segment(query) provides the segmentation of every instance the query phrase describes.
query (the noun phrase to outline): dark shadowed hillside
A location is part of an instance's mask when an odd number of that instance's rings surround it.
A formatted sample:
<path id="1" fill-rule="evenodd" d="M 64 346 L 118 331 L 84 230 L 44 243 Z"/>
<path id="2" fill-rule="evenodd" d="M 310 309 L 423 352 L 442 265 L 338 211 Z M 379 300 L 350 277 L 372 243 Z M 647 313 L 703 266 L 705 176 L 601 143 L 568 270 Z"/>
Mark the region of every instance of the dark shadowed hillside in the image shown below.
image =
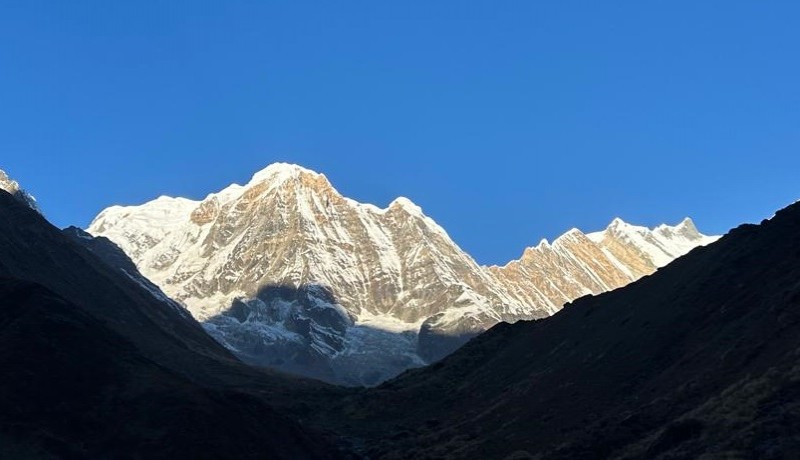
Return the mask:
<path id="1" fill-rule="evenodd" d="M 333 455 L 329 446 L 319 438 L 304 431 L 295 423 L 277 413 L 259 398 L 247 394 L 202 386 L 183 376 L 150 360 L 133 344 L 81 309 L 38 284 L 10 279 L 0 279 L 0 349 L 0 360 L 0 458 L 110 458 L 328 458 Z"/>
<path id="2" fill-rule="evenodd" d="M 741 226 L 716 243 L 694 251 L 641 281 L 607 294 L 580 299 L 549 319 L 496 326 L 436 365 L 411 371 L 375 389 L 348 390 L 246 367 L 204 332 L 200 325 L 140 275 L 116 246 L 75 231 L 61 232 L 12 196 L 0 191 L 0 423 L 0 458 L 340 458 L 346 448 L 365 458 L 617 458 L 621 459 L 714 458 L 796 458 L 800 450 L 800 365 L 800 205 L 793 205 L 762 224 Z"/>
<path id="3" fill-rule="evenodd" d="M 800 450 L 800 205 L 794 204 L 760 225 L 743 225 L 708 247 L 700 248 L 635 284 L 603 295 L 582 298 L 549 319 L 496 326 L 448 358 L 428 368 L 410 371 L 378 388 L 347 400 L 342 407 L 362 441 L 363 451 L 375 458 L 675 458 L 773 458 L 798 458 Z"/>
<path id="4" fill-rule="evenodd" d="M 107 265 L 94 254 L 46 222 L 39 214 L 0 190 L 0 388 L 0 458 L 338 458 L 338 450 L 326 439 L 292 419 L 311 411 L 316 398 L 329 399 L 337 390 L 314 382 L 258 371 L 243 365 L 206 334 L 188 314 L 150 289 L 135 274 L 124 271 L 125 264 Z"/>

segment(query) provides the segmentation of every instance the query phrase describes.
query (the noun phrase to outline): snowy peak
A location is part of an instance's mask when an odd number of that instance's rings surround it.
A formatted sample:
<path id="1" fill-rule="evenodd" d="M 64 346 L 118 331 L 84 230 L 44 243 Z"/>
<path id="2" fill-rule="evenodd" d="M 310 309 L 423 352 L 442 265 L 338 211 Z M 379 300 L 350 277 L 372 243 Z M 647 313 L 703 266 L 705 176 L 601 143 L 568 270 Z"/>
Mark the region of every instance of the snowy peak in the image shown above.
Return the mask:
<path id="1" fill-rule="evenodd" d="M 623 246 L 639 251 L 647 263 L 657 268 L 664 266 L 676 258 L 683 255 L 696 246 L 708 244 L 719 238 L 704 235 L 699 232 L 691 219 L 687 217 L 678 224 L 673 226 L 662 224 L 652 229 L 642 226 L 637 226 L 626 223 L 616 218 L 605 231 L 596 233 L 591 236 L 593 241 L 608 248 L 609 250 Z"/>
<path id="2" fill-rule="evenodd" d="M 414 203 L 409 199 L 405 197 L 398 197 L 390 203 L 387 209 L 401 209 L 407 212 L 418 215 L 424 215 L 421 208 Z"/>
<path id="3" fill-rule="evenodd" d="M 295 164 L 285 163 L 274 163 L 269 165 L 265 168 L 255 173 L 248 184 L 253 184 L 266 181 L 271 182 L 282 182 L 287 180 L 296 179 L 302 175 L 315 176 L 320 176 L 320 174 Z"/>
<path id="4" fill-rule="evenodd" d="M 618 217 L 615 217 L 610 223 L 607 227 L 607 229 L 611 229 L 620 228 L 630 225 Z"/>
<path id="5" fill-rule="evenodd" d="M 655 232 L 659 233 L 666 236 L 679 235 L 685 238 L 702 238 L 702 234 L 698 230 L 693 221 L 688 217 L 686 217 L 678 224 L 674 226 L 662 225 L 656 227 Z"/>
<path id="6" fill-rule="evenodd" d="M 675 227 L 682 228 L 686 228 L 691 229 L 695 231 L 697 231 L 697 229 L 693 221 L 690 217 L 686 217 Z"/>
<path id="7" fill-rule="evenodd" d="M 619 218 L 614 218 L 611 222 L 607 227 L 605 231 L 607 233 L 613 233 L 622 234 L 639 232 L 640 233 L 649 231 L 646 227 L 630 224 Z"/>
<path id="8" fill-rule="evenodd" d="M 254 174 L 251 179 L 245 187 L 247 189 L 258 188 L 262 190 L 267 190 L 275 188 L 300 189 L 308 189 L 318 193 L 340 195 L 333 188 L 325 175 L 318 173 L 295 164 L 283 163 L 275 163 Z"/>
<path id="9" fill-rule="evenodd" d="M 666 224 L 659 225 L 652 229 L 644 226 L 639 226 L 628 223 L 617 217 L 610 222 L 606 229 L 607 232 L 624 232 L 628 231 L 646 232 L 659 231 L 663 230 L 675 232 L 688 232 L 692 234 L 700 234 L 691 218 L 686 217 L 677 224 L 673 226 Z"/>
<path id="10" fill-rule="evenodd" d="M 40 213 L 42 213 L 34 197 L 21 188 L 18 182 L 10 178 L 5 171 L 0 170 L 0 190 L 3 190 L 9 193 L 19 201 L 25 204 L 32 209 Z"/>
<path id="11" fill-rule="evenodd" d="M 20 189 L 18 182 L 15 181 L 9 177 L 5 171 L 0 170 L 0 189 L 4 190 L 13 195 L 17 193 Z"/>
<path id="12" fill-rule="evenodd" d="M 275 163 L 256 173 L 245 185 L 233 184 L 218 192 L 209 194 L 191 213 L 191 221 L 198 225 L 204 225 L 213 222 L 224 208 L 231 204 L 241 212 L 277 196 L 279 203 L 304 202 L 313 207 L 318 207 L 321 202 L 328 208 L 326 213 L 331 211 L 331 206 L 341 202 L 344 198 L 331 185 L 326 176 L 294 164 L 282 163 Z"/>

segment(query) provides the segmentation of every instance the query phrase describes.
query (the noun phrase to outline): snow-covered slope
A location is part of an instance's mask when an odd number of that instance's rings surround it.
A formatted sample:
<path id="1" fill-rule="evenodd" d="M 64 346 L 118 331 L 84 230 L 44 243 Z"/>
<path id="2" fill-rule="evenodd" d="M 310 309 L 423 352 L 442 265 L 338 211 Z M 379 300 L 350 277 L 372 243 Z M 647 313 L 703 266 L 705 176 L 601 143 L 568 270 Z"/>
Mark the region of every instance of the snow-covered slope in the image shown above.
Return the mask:
<path id="1" fill-rule="evenodd" d="M 322 175 L 295 165 L 274 164 L 255 174 L 245 186 L 233 185 L 200 201 L 163 197 L 139 206 L 108 208 L 99 214 L 87 231 L 113 240 L 134 260 L 141 272 L 189 309 L 213 336 L 249 362 L 347 384 L 375 384 L 408 368 L 440 358 L 477 333 L 501 321 L 537 318 L 552 314 L 566 302 L 587 293 L 613 289 L 653 270 L 707 240 L 687 221 L 675 227 L 662 226 L 652 231 L 616 221 L 603 232 L 585 235 L 575 229 L 553 242 L 527 250 L 521 259 L 502 268 L 480 266 L 451 240 L 445 231 L 407 198 L 399 198 L 384 209 L 356 202 L 340 195 Z"/>

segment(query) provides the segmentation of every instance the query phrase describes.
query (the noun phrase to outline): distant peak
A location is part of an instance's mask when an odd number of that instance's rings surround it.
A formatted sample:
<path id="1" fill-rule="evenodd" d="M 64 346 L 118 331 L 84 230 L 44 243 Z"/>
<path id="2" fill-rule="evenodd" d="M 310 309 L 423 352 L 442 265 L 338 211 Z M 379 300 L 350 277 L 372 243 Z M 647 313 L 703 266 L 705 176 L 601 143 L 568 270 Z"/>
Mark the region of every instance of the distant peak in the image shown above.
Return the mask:
<path id="1" fill-rule="evenodd" d="M 605 231 L 606 233 L 619 234 L 642 233 L 647 233 L 653 230 L 649 228 L 644 226 L 635 225 L 627 222 L 619 218 L 615 218 L 608 226 Z"/>
<path id="2" fill-rule="evenodd" d="M 12 194 L 19 190 L 19 184 L 15 181 L 10 178 L 4 170 L 0 170 L 0 188 Z"/>
<path id="3" fill-rule="evenodd" d="M 698 231 L 692 219 L 688 217 L 686 217 L 677 224 L 673 226 L 665 224 L 661 224 L 654 229 L 661 232 L 668 231 L 681 231 L 698 232 Z"/>
<path id="4" fill-rule="evenodd" d="M 34 197 L 21 188 L 18 182 L 10 178 L 6 172 L 0 169 L 0 190 L 3 190 L 9 193 L 19 201 L 25 204 L 32 209 L 40 213 L 42 213 Z"/>
<path id="5" fill-rule="evenodd" d="M 675 226 L 670 228 L 671 231 L 693 237 L 700 237 L 701 235 L 699 231 L 691 218 L 685 217 L 680 223 Z M 661 230 L 662 232 L 665 230 Z"/>
<path id="6" fill-rule="evenodd" d="M 618 217 L 617 217 L 612 220 L 608 226 L 608 228 L 616 228 L 623 227 L 629 225 L 629 224 Z"/>

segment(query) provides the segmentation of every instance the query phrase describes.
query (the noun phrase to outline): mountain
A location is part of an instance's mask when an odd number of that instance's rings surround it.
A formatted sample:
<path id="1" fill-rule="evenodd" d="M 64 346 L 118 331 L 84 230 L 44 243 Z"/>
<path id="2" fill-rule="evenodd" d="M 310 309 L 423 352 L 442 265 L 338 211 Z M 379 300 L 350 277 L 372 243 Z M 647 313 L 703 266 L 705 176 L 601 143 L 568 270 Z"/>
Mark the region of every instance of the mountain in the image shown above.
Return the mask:
<path id="1" fill-rule="evenodd" d="M 550 318 L 497 325 L 433 366 L 412 370 L 377 388 L 342 400 L 340 412 L 359 422 L 353 435 L 368 458 L 629 459 L 723 458 L 796 459 L 800 446 L 800 360 L 800 204 L 794 204 L 759 225 L 741 225 L 713 244 L 695 250 L 654 273 L 621 289 L 599 295 L 580 298 Z"/>
<path id="2" fill-rule="evenodd" d="M 655 271 L 698 246 L 709 244 L 719 237 L 700 234 L 691 219 L 687 218 L 675 226 L 660 225 L 654 229 L 631 225 L 617 218 L 603 231 L 586 234 L 575 228 L 557 238 L 551 245 L 544 239 L 537 246 L 526 249 L 521 259 L 509 263 L 503 267 L 489 267 L 490 271 L 497 277 L 508 292 L 530 305 L 546 305 L 550 311 L 557 311 L 564 304 L 587 294 L 596 294 L 621 287 Z"/>
<path id="3" fill-rule="evenodd" d="M 320 384 L 249 368 L 213 339 L 181 306 L 165 297 L 154 285 L 145 283 L 131 261 L 108 240 L 96 239 L 73 228 L 61 232 L 17 197 L 0 190 L 0 349 L 0 458 L 338 458 L 338 448 L 328 438 L 296 421 L 317 398 L 328 399 L 337 392 Z"/>
<path id="4" fill-rule="evenodd" d="M 385 209 L 344 198 L 323 175 L 295 165 L 274 164 L 255 174 L 247 184 L 230 186 L 199 201 L 165 196 L 139 206 L 114 206 L 101 212 L 87 229 L 90 234 L 108 238 L 124 250 L 146 276 L 203 322 L 208 332 L 246 362 L 349 385 L 373 385 L 404 370 L 436 361 L 497 322 L 546 317 L 559 310 L 563 303 L 589 293 L 597 293 L 616 288 L 653 271 L 692 248 L 715 240 L 699 233 L 689 219 L 675 227 L 663 226 L 651 230 L 615 220 L 606 231 L 585 235 L 574 229 L 555 241 L 526 250 L 521 259 L 502 267 L 481 267 L 452 241 L 446 232 L 407 198 L 398 198 Z"/>

